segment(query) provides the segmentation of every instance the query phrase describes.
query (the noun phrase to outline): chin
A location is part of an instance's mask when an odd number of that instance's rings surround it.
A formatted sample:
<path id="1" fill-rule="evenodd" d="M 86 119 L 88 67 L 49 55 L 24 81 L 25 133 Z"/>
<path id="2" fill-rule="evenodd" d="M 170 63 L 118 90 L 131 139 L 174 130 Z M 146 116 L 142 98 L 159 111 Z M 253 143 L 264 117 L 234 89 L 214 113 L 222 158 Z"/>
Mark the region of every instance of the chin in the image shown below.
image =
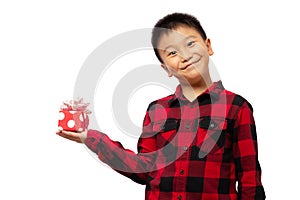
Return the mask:
<path id="1" fill-rule="evenodd" d="M 185 80 L 186 79 L 190 81 L 194 81 L 201 80 L 204 74 L 204 73 L 201 72 L 197 70 L 192 70 L 194 71 L 190 73 L 185 76 Z"/>
<path id="2" fill-rule="evenodd" d="M 179 78 L 178 79 L 181 84 L 188 85 L 186 84 L 192 85 L 196 85 L 201 83 L 202 81 L 203 83 L 203 79 L 201 75 L 199 74 L 196 76 L 188 76 L 190 77 L 183 76 Z"/>

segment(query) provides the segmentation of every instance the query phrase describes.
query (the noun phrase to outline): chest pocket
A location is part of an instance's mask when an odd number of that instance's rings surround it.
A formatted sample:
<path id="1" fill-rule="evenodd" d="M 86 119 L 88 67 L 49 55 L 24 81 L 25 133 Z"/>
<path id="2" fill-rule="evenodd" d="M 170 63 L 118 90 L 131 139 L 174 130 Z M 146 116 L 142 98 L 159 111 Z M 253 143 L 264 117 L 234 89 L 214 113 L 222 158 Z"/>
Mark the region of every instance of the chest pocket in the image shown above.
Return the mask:
<path id="1" fill-rule="evenodd" d="M 164 147 L 167 144 L 172 141 L 172 140 L 176 134 L 177 131 L 179 126 L 179 122 L 180 120 L 170 118 L 172 119 L 163 120 L 154 122 L 153 127 L 153 131 L 156 136 L 157 147 L 160 148 Z"/>
<path id="2" fill-rule="evenodd" d="M 157 133 L 162 132 L 166 132 L 172 130 L 177 130 L 179 125 L 178 121 L 180 120 L 177 119 L 166 119 L 168 120 L 163 120 L 157 121 L 153 123 L 153 132 Z"/>
<path id="3" fill-rule="evenodd" d="M 220 154 L 224 153 L 224 147 L 226 139 L 227 131 L 227 120 L 223 118 L 213 117 L 204 117 L 206 118 L 201 118 L 199 122 L 200 134 L 200 146 L 199 157 L 204 157 L 208 154 Z"/>

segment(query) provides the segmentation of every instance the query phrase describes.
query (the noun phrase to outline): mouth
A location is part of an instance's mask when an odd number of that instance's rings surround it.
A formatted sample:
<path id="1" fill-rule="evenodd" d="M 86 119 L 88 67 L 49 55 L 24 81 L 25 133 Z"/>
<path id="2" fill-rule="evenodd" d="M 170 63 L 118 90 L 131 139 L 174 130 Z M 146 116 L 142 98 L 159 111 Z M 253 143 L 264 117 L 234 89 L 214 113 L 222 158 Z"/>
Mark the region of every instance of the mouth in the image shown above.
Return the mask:
<path id="1" fill-rule="evenodd" d="M 185 70 L 192 65 L 191 63 L 186 65 L 182 68 L 179 69 L 184 70 Z"/>
<path id="2" fill-rule="evenodd" d="M 186 65 L 179 69 L 182 70 L 186 70 L 187 69 L 194 64 L 200 61 L 200 59 L 192 62 L 187 63 Z"/>

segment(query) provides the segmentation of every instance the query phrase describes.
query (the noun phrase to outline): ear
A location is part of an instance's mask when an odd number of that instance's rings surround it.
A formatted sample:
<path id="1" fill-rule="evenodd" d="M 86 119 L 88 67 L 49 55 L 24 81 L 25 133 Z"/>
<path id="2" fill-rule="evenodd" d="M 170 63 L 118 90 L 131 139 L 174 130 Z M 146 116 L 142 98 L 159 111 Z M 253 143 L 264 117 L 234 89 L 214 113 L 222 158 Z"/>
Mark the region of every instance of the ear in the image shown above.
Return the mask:
<path id="1" fill-rule="evenodd" d="M 205 40 L 206 46 L 208 50 L 209 55 L 212 56 L 214 53 L 212 49 L 211 42 L 209 38 L 208 38 Z"/>
<path id="2" fill-rule="evenodd" d="M 169 77 L 172 77 L 173 75 L 171 71 L 168 67 L 166 67 L 168 66 L 163 63 L 161 63 L 161 67 L 166 71 Z"/>

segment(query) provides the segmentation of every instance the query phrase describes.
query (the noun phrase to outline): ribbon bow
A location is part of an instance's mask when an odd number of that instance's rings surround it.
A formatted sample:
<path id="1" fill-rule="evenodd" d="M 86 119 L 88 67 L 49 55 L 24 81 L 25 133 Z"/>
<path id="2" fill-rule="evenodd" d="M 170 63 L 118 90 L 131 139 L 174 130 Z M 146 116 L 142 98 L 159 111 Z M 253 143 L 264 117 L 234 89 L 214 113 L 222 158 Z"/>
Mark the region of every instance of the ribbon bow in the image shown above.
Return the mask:
<path id="1" fill-rule="evenodd" d="M 73 100 L 63 101 L 63 103 L 60 108 L 62 109 L 60 110 L 65 110 L 70 111 L 72 110 L 79 111 L 83 112 L 87 114 L 91 114 L 91 111 L 87 109 L 87 108 L 89 104 L 90 103 L 85 103 L 83 102 L 83 98 L 78 99 L 80 100 Z"/>

